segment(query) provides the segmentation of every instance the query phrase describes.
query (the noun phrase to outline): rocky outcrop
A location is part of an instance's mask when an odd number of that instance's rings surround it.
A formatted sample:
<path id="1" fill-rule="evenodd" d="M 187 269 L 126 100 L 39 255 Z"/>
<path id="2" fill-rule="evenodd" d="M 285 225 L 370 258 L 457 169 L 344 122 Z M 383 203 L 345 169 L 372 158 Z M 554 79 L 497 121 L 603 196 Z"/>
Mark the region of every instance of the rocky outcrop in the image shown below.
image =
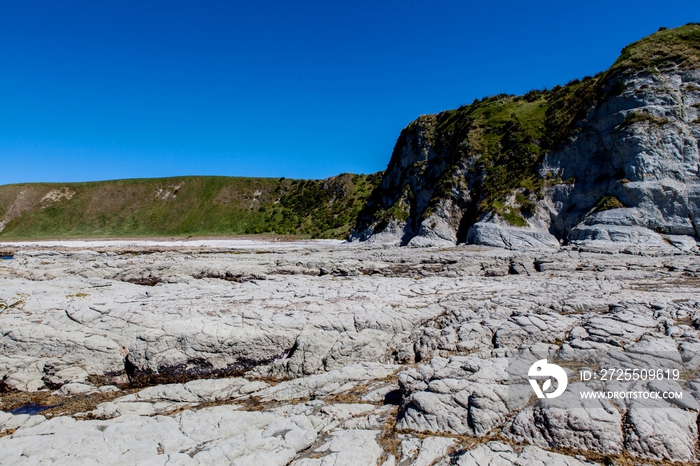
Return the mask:
<path id="1" fill-rule="evenodd" d="M 699 151 L 700 129 L 698 108 L 700 104 L 700 70 L 671 68 L 660 71 L 642 71 L 624 75 L 618 82 L 625 88 L 620 94 L 609 98 L 591 110 L 575 139 L 562 150 L 547 155 L 542 168 L 543 175 L 576 180 L 569 184 L 553 185 L 547 189 L 545 208 L 552 218 L 551 231 L 577 245 L 600 244 L 605 247 L 621 250 L 626 247 L 667 248 L 681 242 L 690 243 L 700 232 L 700 155 Z"/>
<path id="2" fill-rule="evenodd" d="M 366 464 L 385 465 L 476 464 L 579 464 L 669 461 L 696 463 L 697 419 L 700 408 L 700 299 L 696 290 L 700 266 L 696 255 L 619 255 L 591 253 L 565 246 L 558 251 L 516 252 L 488 247 L 393 248 L 315 243 L 281 246 L 271 242 L 268 248 L 222 252 L 177 251 L 118 254 L 114 252 L 13 250 L 14 258 L 0 264 L 0 464 L 32 464 L 37 462 L 187 464 Z M 568 373 L 570 387 L 556 400 L 536 400 L 526 376 L 533 362 L 546 358 L 557 361 Z M 678 380 L 580 381 L 576 374 L 583 364 L 599 367 L 640 367 L 679 370 Z M 683 397 L 657 400 L 583 399 L 579 394 L 602 390 L 682 392 Z"/>
<path id="3" fill-rule="evenodd" d="M 688 25 L 677 29 L 660 31 L 626 48 L 618 61 L 607 72 L 546 91 L 534 91 L 519 97 L 501 95 L 483 99 L 453 111 L 421 116 L 402 131 L 382 180 L 362 212 L 350 239 L 414 246 L 426 246 L 465 242 L 519 250 L 557 248 L 560 242 L 606 251 L 653 250 L 697 252 L 697 239 L 700 232 L 700 54 L 697 47 L 699 25 Z"/>

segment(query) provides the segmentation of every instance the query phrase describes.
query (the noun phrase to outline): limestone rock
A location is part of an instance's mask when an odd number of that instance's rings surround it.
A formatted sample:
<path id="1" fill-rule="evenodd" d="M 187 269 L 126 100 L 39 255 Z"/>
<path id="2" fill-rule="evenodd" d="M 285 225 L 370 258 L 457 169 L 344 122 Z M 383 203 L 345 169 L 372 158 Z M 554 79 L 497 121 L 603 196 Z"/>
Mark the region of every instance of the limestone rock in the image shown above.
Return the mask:
<path id="1" fill-rule="evenodd" d="M 503 384 L 509 377 L 507 370 L 508 361 L 504 358 L 484 359 L 454 356 L 447 360 L 436 358 L 428 365 L 402 372 L 399 376 L 399 382 L 404 395 L 404 406 L 397 424 L 400 428 L 417 431 L 444 432 L 474 436 L 484 436 L 493 429 L 504 425 L 509 415 L 526 404 L 529 394 L 511 390 Z"/>
<path id="2" fill-rule="evenodd" d="M 381 455 L 381 449 L 377 442 L 377 431 L 356 430 L 352 431 L 336 431 L 330 434 L 328 441 L 314 451 L 325 455 L 321 458 L 304 458 L 293 462 L 292 465 L 297 466 L 350 466 L 358 464 L 377 464 Z"/>
<path id="3" fill-rule="evenodd" d="M 692 408 L 692 411 L 680 409 L 662 400 L 644 401 L 632 400 L 629 404 L 627 412 L 626 448 L 634 454 L 655 459 L 688 462 L 696 462 L 697 458 L 694 447 L 698 437 L 697 417 L 698 413 L 697 403 L 683 405 L 682 408 Z"/>
<path id="4" fill-rule="evenodd" d="M 413 438 L 407 439 L 402 441 L 401 446 L 402 456 L 401 463 L 406 463 L 410 462 L 411 466 L 431 466 L 437 460 L 446 456 L 449 451 L 456 443 L 455 439 L 431 436 L 423 439 Z"/>
<path id="5" fill-rule="evenodd" d="M 331 464 L 348 460 L 351 450 L 344 445 L 365 445 L 374 464 L 403 464 L 416 461 L 468 464 L 477 460 L 576 465 L 580 459 L 545 450 L 562 446 L 610 455 L 626 450 L 640 460 L 693 461 L 700 383 L 685 378 L 698 367 L 700 304 L 694 279 L 700 272 L 699 256 L 664 250 L 657 255 L 600 254 L 569 247 L 525 253 L 474 246 L 454 248 L 388 248 L 352 245 L 229 253 L 77 254 L 65 252 L 17 252 L 16 259 L 0 265 L 0 303 L 15 303 L 0 311 L 0 358 L 1 404 L 7 412 L 28 396 L 11 390 L 36 391 L 31 398 L 67 397 L 59 402 L 67 412 L 46 420 L 43 416 L 3 415 L 6 435 L 0 437 L 1 464 L 48 462 L 114 463 L 120 461 L 189 464 L 204 462 L 287 464 Z M 680 390 L 685 395 L 655 407 L 642 403 L 596 401 L 589 409 L 564 396 L 536 403 L 526 375 L 532 362 L 546 357 L 566 367 L 572 389 L 582 361 L 602 367 L 666 367 L 680 370 L 681 380 L 641 384 L 640 390 Z M 465 449 L 450 440 L 456 435 L 515 441 Z M 121 280 L 127 275 L 157 277 L 163 280 L 151 287 Z M 119 389 L 114 384 L 130 392 L 104 402 L 106 392 Z M 100 404 L 90 413 L 75 412 L 95 400 Z M 616 385 L 596 383 L 586 389 L 613 389 Z M 617 388 L 630 391 L 634 385 L 627 381 Z M 146 387 L 132 392 L 129 381 Z M 391 430 L 394 420 L 401 434 Z"/>
<path id="6" fill-rule="evenodd" d="M 30 428 L 43 422 L 47 419 L 41 415 L 20 414 L 16 415 L 6 412 L 0 411 L 0 433 L 4 433 L 22 428 Z"/>
<path id="7" fill-rule="evenodd" d="M 545 448 L 557 447 L 578 450 L 589 450 L 614 454 L 621 452 L 625 444 L 621 424 L 621 416 L 617 409 L 607 400 L 592 399 L 582 400 L 578 391 L 591 390 L 579 383 L 569 384 L 571 388 L 558 398 L 543 400 L 533 407 L 528 407 L 520 411 L 505 429 L 506 433 L 517 441 L 524 441 Z"/>
<path id="8" fill-rule="evenodd" d="M 511 227 L 504 226 L 493 223 L 480 222 L 473 225 L 470 229 L 467 238 L 467 242 L 475 244 L 514 250 L 546 250 L 557 249 L 560 247 L 559 242 L 555 237 L 546 231 L 536 229 Z"/>
<path id="9" fill-rule="evenodd" d="M 500 442 L 492 441 L 455 456 L 449 460 L 444 460 L 438 463 L 438 466 L 458 465 L 460 466 L 514 464 L 520 466 L 588 466 L 596 463 L 581 460 L 556 453 L 547 451 L 533 446 L 527 446 L 519 453 L 509 445 Z"/>

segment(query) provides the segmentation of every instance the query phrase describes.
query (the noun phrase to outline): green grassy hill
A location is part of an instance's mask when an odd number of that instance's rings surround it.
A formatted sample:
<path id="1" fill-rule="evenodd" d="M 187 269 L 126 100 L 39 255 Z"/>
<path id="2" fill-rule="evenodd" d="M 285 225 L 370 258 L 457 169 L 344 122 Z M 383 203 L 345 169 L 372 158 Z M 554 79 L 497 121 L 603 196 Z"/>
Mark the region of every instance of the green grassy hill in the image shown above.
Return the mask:
<path id="1" fill-rule="evenodd" d="M 323 180 L 301 180 L 261 178 L 203 177 L 181 177 L 157 179 L 137 179 L 81 183 L 31 183 L 0 186 L 0 239 L 14 239 L 167 236 L 210 236 L 272 233 L 320 238 L 345 238 L 370 193 L 378 183 L 381 175 L 361 175 L 343 174 Z"/>

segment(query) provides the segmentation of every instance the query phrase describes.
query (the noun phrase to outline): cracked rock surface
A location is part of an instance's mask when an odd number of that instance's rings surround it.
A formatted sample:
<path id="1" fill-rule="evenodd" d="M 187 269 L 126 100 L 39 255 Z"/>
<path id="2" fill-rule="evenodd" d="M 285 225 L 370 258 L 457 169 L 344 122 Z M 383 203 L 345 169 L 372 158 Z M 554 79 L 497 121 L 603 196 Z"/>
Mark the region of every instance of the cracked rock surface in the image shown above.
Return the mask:
<path id="1" fill-rule="evenodd" d="M 698 463 L 698 412 L 700 408 L 700 258 L 693 254 L 601 254 L 565 247 L 557 251 L 520 252 L 471 246 L 413 249 L 334 244 L 276 248 L 252 250 L 84 251 L 16 248 L 13 259 L 0 264 L 0 464 L 58 464 L 415 465 L 546 465 Z M 527 381 L 531 361 L 547 358 L 563 367 L 570 381 L 565 393 L 557 399 L 538 399 Z M 679 371 L 673 380 L 579 380 L 580 369 L 646 367 Z M 583 399 L 577 393 L 601 391 L 682 391 L 678 399 Z"/>

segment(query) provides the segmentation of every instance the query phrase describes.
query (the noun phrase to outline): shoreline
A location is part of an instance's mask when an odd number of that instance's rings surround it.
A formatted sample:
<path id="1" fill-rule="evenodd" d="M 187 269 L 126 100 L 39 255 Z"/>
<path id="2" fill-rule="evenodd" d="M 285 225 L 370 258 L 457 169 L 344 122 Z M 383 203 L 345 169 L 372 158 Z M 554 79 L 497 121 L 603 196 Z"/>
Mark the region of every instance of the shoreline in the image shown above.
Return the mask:
<path id="1" fill-rule="evenodd" d="M 49 240 L 21 241 L 0 241 L 0 253 L 33 250 L 65 250 L 69 251 L 82 250 L 90 250 L 98 252 L 122 251 L 126 249 L 133 251 L 145 252 L 150 251 L 155 252 L 173 250 L 221 251 L 247 249 L 261 249 L 271 247 L 282 248 L 324 246 L 335 246 L 345 243 L 341 240 L 329 239 L 294 239 L 282 237 L 267 237 L 259 238 L 244 237 L 222 238 L 211 238 L 167 239 L 166 238 L 112 239 Z"/>

